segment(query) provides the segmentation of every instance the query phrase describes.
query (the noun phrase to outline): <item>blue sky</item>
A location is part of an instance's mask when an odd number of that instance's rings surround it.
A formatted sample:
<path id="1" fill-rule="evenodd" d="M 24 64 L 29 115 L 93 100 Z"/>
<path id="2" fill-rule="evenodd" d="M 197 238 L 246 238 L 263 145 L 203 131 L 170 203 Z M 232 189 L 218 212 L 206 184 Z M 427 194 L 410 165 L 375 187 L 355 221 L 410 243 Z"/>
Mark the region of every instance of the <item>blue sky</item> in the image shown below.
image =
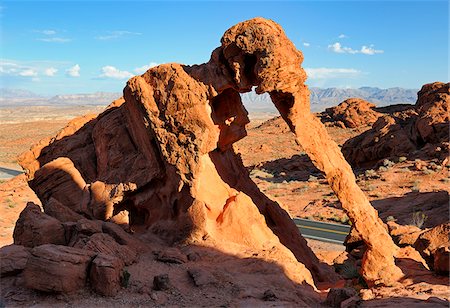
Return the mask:
<path id="1" fill-rule="evenodd" d="M 220 45 L 220 39 L 225 30 L 238 22 L 258 16 L 272 19 L 280 24 L 288 36 L 304 54 L 305 59 L 303 65 L 309 76 L 307 83 L 311 86 L 330 87 L 358 87 L 363 86 L 420 88 L 422 84 L 434 81 L 448 81 L 448 63 L 449 9 L 447 1 L 245 1 L 164 1 L 17 1 L 0 1 L 1 42 L 0 53 L 0 87 L 25 89 L 44 95 L 72 93 L 86 93 L 100 91 L 121 92 L 128 78 L 133 75 L 140 74 L 149 66 L 169 62 L 196 64 L 208 61 L 213 49 Z"/>

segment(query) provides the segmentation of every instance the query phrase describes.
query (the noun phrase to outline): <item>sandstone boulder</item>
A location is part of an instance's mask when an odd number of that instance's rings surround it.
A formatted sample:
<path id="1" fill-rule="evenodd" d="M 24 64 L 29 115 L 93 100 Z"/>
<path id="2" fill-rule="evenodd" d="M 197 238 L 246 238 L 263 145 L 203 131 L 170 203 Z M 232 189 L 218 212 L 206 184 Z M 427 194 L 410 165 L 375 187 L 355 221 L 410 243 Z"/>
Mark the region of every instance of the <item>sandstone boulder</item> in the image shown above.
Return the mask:
<path id="1" fill-rule="evenodd" d="M 419 141 L 427 143 L 438 143 L 442 141 L 448 141 L 449 137 L 449 133 L 448 129 L 449 125 L 449 119 L 448 106 L 450 103 L 450 91 L 449 89 L 450 83 L 434 82 L 436 83 L 425 84 L 418 93 L 418 99 L 416 103 L 416 107 L 418 111 L 418 118 L 415 124 Z"/>
<path id="2" fill-rule="evenodd" d="M 4 246 L 0 248 L 0 277 L 8 276 L 10 275 L 14 275 L 22 271 L 25 267 L 29 258 L 30 254 L 27 248 L 23 246 L 19 245 L 7 245 L 9 246 Z"/>
<path id="3" fill-rule="evenodd" d="M 435 250 L 433 256 L 433 268 L 436 273 L 448 276 L 449 272 L 450 260 L 450 248 L 447 246 L 442 246 Z"/>
<path id="4" fill-rule="evenodd" d="M 365 126 L 373 124 L 381 115 L 380 113 L 374 110 L 375 105 L 366 101 L 362 99 L 356 98 L 349 98 L 344 101 L 335 107 L 328 108 L 324 111 L 330 118 L 326 121 L 339 122 L 344 123 L 344 127 L 353 128 Z"/>
<path id="5" fill-rule="evenodd" d="M 116 257 L 122 261 L 125 265 L 129 265 L 133 263 L 136 259 L 137 255 L 136 251 L 128 246 L 118 244 L 110 235 L 102 233 L 96 233 L 86 239 L 82 238 L 75 243 L 74 247 L 82 249 L 87 250 L 107 256 L 112 256 Z"/>
<path id="6" fill-rule="evenodd" d="M 78 169 L 76 169 L 73 163 L 69 158 L 64 157 L 60 157 L 46 164 L 34 173 L 34 179 L 29 182 L 30 187 L 35 191 L 37 195 L 44 204 L 49 202 L 50 198 L 53 198 L 70 209 L 78 213 L 83 213 L 82 202 L 83 204 L 83 199 L 89 199 L 89 196 L 85 190 L 86 184 Z"/>
<path id="7" fill-rule="evenodd" d="M 390 220 L 387 224 L 390 234 L 393 238 L 396 243 L 401 247 L 408 245 L 410 246 L 414 245 L 420 235 L 424 231 L 419 228 L 415 226 L 411 225 L 400 225 Z"/>
<path id="8" fill-rule="evenodd" d="M 358 166 L 366 164 L 372 164 L 382 159 L 392 157 L 407 156 L 414 151 L 418 151 L 415 157 L 438 158 L 443 160 L 448 156 L 448 152 L 442 149 L 448 149 L 449 136 L 448 131 L 449 121 L 448 106 L 450 102 L 449 83 L 436 82 L 424 85 L 418 93 L 418 98 L 415 106 L 388 114 L 382 116 L 373 124 L 372 128 L 357 136 L 345 142 L 342 148 L 342 151 L 347 160 L 353 165 Z"/>
<path id="9" fill-rule="evenodd" d="M 357 295 L 356 290 L 351 288 L 332 288 L 328 293 L 326 298 L 325 305 L 332 307 L 341 307 L 341 303 L 348 299 L 353 297 Z"/>
<path id="10" fill-rule="evenodd" d="M 401 120 L 393 116 L 387 115 L 383 115 L 373 124 L 372 128 L 361 134 L 353 138 L 346 141 L 342 147 L 342 151 L 346 159 L 354 165 L 358 166 L 367 163 L 373 163 L 383 158 L 392 157 L 406 156 L 417 148 L 415 145 L 410 139 L 407 130 L 402 126 L 403 124 Z"/>
<path id="11" fill-rule="evenodd" d="M 71 209 L 52 197 L 48 200 L 48 201 L 43 204 L 44 212 L 48 215 L 53 217 L 57 219 L 61 222 L 75 222 L 83 218 L 83 216 L 77 213 Z"/>
<path id="12" fill-rule="evenodd" d="M 65 231 L 60 221 L 42 212 L 39 206 L 31 202 L 30 201 L 21 213 L 16 223 L 13 235 L 14 240 L 14 244 L 29 247 L 39 246 L 45 244 L 53 244 L 62 245 L 66 244 Z"/>
<path id="13" fill-rule="evenodd" d="M 124 263 L 120 259 L 115 257 L 111 255 L 99 254 L 95 258 L 92 262 L 89 275 L 90 279 L 91 286 L 95 292 L 105 296 L 115 296 L 121 288 L 121 280 Z"/>
<path id="14" fill-rule="evenodd" d="M 47 292 L 56 292 L 69 293 L 80 289 L 85 286 L 87 279 L 89 265 L 95 256 L 93 252 L 76 248 L 51 244 L 47 244 L 36 247 L 31 250 L 31 255 L 24 270 L 25 285 L 29 288 Z"/>
<path id="15" fill-rule="evenodd" d="M 421 234 L 418 238 L 414 245 L 415 249 L 420 252 L 420 253 L 426 261 L 430 268 L 433 268 L 434 264 L 434 256 L 436 251 L 441 247 L 450 247 L 450 223 L 446 223 L 437 226 L 426 231 Z"/>

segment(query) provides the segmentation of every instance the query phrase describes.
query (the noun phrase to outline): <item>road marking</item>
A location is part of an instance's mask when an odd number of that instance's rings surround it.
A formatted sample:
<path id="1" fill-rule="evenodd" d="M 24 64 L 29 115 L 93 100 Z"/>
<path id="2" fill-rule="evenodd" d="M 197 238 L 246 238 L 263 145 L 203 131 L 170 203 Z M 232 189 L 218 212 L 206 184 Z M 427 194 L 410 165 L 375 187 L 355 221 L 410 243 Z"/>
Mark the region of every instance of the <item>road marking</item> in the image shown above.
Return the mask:
<path id="1" fill-rule="evenodd" d="M 343 242 L 338 240 L 331 239 L 319 237 L 311 235 L 303 235 L 304 239 L 305 238 L 316 240 L 323 242 L 329 242 L 331 243 L 343 245 Z"/>
<path id="2" fill-rule="evenodd" d="M 321 231 L 332 233 L 340 234 L 344 235 L 348 235 L 348 232 L 337 231 L 333 230 L 326 229 L 315 227 L 299 225 L 296 226 L 302 228 L 303 228 L 316 230 Z"/>

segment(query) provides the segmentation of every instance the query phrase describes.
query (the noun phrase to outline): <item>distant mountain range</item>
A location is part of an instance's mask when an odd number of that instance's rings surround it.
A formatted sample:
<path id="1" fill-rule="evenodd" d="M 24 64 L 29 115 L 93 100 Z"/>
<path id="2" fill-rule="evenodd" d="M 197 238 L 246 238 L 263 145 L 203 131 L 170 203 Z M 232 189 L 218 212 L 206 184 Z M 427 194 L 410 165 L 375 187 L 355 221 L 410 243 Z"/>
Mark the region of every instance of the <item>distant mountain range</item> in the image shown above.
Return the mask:
<path id="1" fill-rule="evenodd" d="M 310 87 L 311 110 L 315 112 L 323 110 L 328 107 L 337 105 L 348 98 L 354 97 L 361 98 L 380 106 L 403 103 L 415 104 L 417 97 L 417 89 L 392 88 L 384 89 L 373 87 L 362 87 L 357 89 L 347 88 L 322 88 Z M 58 95 L 50 97 L 41 96 L 27 90 L 2 88 L 0 91 L 0 107 L 5 106 L 50 105 L 107 105 L 123 95 L 121 93 L 105 92 L 100 92 L 85 94 L 78 94 Z M 276 111 L 272 103 L 268 94 L 257 95 L 255 92 L 241 94 L 243 103 L 250 112 L 272 112 Z"/>
<path id="2" fill-rule="evenodd" d="M 363 99 L 373 103 L 379 106 L 383 106 L 402 103 L 407 104 L 413 104 L 416 102 L 418 89 L 406 89 L 397 87 L 395 88 L 382 89 L 374 87 L 363 87 L 355 89 L 349 88 L 324 88 L 310 87 L 310 94 L 311 110 L 315 112 L 324 110 L 325 108 L 337 105 L 346 99 L 354 97 Z M 268 94 L 257 95 L 255 92 L 251 92 L 242 94 L 242 99 L 246 108 L 250 111 L 254 111 L 269 112 L 275 109 Z"/>
<path id="3" fill-rule="evenodd" d="M 39 95 L 27 90 L 17 89 L 8 89 L 2 88 L 0 91 L 0 107 L 12 106 L 31 106 L 48 105 L 52 106 L 57 105 L 61 106 L 80 105 L 107 105 L 118 98 L 122 96 L 122 93 L 108 92 L 100 92 L 81 94 L 76 94 L 58 95 L 50 97 L 42 96 Z"/>

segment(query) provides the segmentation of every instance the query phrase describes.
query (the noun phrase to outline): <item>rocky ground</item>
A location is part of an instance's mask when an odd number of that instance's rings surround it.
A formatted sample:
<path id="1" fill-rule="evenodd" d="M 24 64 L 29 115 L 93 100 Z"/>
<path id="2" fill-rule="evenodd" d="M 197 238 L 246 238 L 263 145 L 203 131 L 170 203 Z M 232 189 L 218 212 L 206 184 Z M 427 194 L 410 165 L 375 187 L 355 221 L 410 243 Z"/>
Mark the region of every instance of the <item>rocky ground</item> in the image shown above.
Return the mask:
<path id="1" fill-rule="evenodd" d="M 213 268 L 220 265 L 224 271 L 197 271 L 183 261 L 181 265 L 158 261 L 154 257 L 155 251 L 165 249 L 154 239 L 155 244 L 149 252 L 142 254 L 137 262 L 127 268 L 131 278 L 117 296 L 109 298 L 98 295 L 88 290 L 65 295 L 47 295 L 16 287 L 21 277 L 2 277 L 2 299 L 9 305 L 44 307 L 51 305 L 64 306 L 180 305 L 225 306 L 238 303 L 232 298 L 238 298 L 239 305 L 249 306 L 265 304 L 278 306 L 289 303 L 289 294 L 280 292 L 280 288 L 286 287 L 286 282 L 269 280 L 262 282 L 266 286 L 254 285 L 250 278 L 233 270 L 238 264 L 246 261 L 199 249 L 196 253 L 201 256 L 202 262 L 194 263 L 197 268 Z M 268 120 L 254 115 L 248 129 L 248 136 L 235 145 L 239 150 L 253 180 L 265 194 L 281 203 L 289 212 L 292 217 L 298 217 L 349 224 L 348 218 L 320 172 L 316 169 L 294 140 L 285 123 L 279 118 Z M 449 181 L 448 166 L 440 166 L 436 160 L 410 160 L 404 156 L 381 161 L 370 168 L 355 169 L 359 185 L 363 188 L 374 206 L 378 209 L 383 220 L 394 220 L 403 225 L 415 225 L 420 228 L 433 227 L 448 220 L 448 209 L 438 205 L 448 203 Z M 366 307 L 384 307 L 397 304 L 410 304 L 433 307 L 449 305 L 444 299 L 449 297 L 448 279 L 436 276 L 428 271 L 412 273 L 400 286 L 366 289 L 360 282 L 354 266 L 343 267 L 348 279 L 340 281 L 339 286 L 347 285 L 359 291 Z M 43 137 L 54 134 L 66 124 L 66 119 L 56 116 L 43 122 L 39 120 L 21 123 L 20 117 L 12 123 L 2 122 L 1 138 L 7 146 L 2 151 L 1 167 L 15 169 L 15 157 L 37 140 Z M 12 244 L 12 233 L 16 219 L 29 200 L 39 204 L 38 198 L 28 186 L 24 174 L 8 180 L 0 180 L 0 246 Z M 344 247 L 309 240 L 308 243 L 321 261 L 337 268 L 350 258 Z M 369 129 L 368 125 L 351 128 L 328 124 L 327 130 L 336 142 L 341 145 L 347 140 Z M 170 290 L 154 290 L 152 280 L 155 272 L 169 274 L 177 279 L 171 281 Z M 265 264 L 253 265 L 260 271 L 278 271 Z M 192 286 L 192 273 L 199 275 L 198 281 L 201 291 Z M 329 286 L 322 286 L 323 290 L 315 295 L 325 299 Z M 221 295 L 213 291 L 218 287 L 228 289 Z M 146 264 L 146 270 L 142 271 L 142 264 Z M 191 252 L 181 251 L 186 256 Z M 405 268 L 414 268 L 406 264 Z"/>

